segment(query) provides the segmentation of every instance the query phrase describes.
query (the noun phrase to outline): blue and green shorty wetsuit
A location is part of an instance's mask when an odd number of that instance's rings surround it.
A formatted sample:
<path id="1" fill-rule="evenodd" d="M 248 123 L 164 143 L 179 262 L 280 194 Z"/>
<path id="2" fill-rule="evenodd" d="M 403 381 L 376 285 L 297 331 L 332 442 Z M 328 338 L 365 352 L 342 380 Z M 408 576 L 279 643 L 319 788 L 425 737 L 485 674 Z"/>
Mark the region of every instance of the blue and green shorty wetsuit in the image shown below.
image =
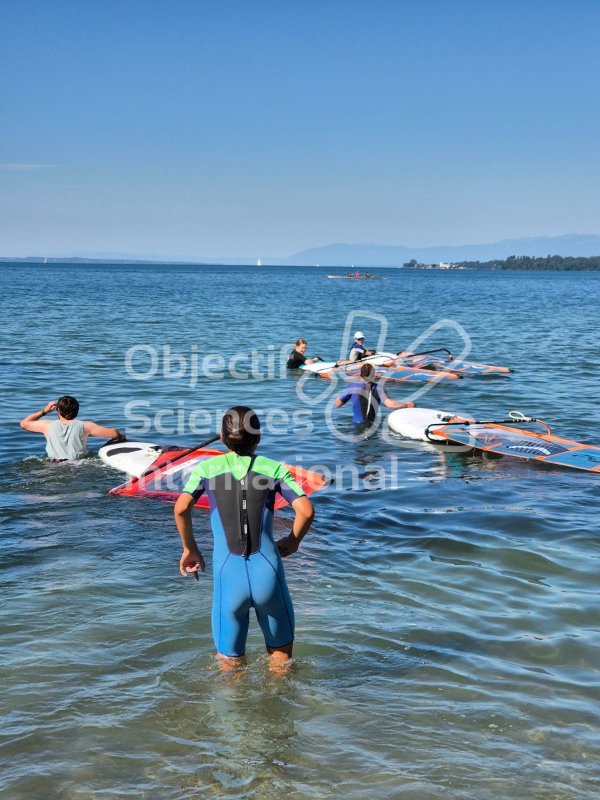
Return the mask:
<path id="1" fill-rule="evenodd" d="M 241 456 L 230 452 L 201 462 L 193 471 L 183 491 L 192 495 L 195 501 L 206 491 L 210 504 L 210 516 L 214 542 L 213 563 L 214 589 L 212 615 L 212 632 L 217 651 L 225 656 L 238 657 L 244 655 L 249 623 L 250 608 L 254 607 L 267 647 L 280 648 L 294 641 L 294 612 L 286 581 L 281 557 L 274 542 L 272 528 L 275 497 L 279 492 L 290 504 L 305 494 L 292 477 L 287 467 L 279 462 L 260 456 Z"/>

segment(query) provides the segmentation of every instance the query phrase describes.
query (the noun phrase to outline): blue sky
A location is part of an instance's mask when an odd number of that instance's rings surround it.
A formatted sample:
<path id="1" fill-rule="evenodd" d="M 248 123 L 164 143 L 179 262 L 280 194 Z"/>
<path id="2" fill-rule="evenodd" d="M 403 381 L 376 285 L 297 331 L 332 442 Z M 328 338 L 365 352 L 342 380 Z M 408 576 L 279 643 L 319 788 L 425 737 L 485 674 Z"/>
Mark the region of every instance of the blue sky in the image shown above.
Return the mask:
<path id="1" fill-rule="evenodd" d="M 183 258 L 289 255 L 302 249 L 337 242 L 426 245 L 476 243 L 524 236 L 600 233 L 600 104 L 599 99 L 600 1 L 442 0 L 259 2 L 207 2 L 186 0 L 2 1 L 0 10 L 0 256 L 112 253 Z"/>

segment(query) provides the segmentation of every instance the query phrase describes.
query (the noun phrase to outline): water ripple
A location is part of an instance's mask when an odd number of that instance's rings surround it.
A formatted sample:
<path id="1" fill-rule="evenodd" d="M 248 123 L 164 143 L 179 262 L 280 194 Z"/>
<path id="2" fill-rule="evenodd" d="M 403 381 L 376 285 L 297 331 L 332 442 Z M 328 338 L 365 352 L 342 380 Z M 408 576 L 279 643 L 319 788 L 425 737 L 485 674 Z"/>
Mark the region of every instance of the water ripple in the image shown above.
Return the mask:
<path id="1" fill-rule="evenodd" d="M 515 366 L 510 379 L 435 387 L 426 404 L 489 417 L 516 408 L 548 418 L 558 432 L 580 440 L 597 440 L 597 274 L 427 274 L 390 272 L 387 282 L 374 282 L 358 298 L 355 286 L 334 287 L 322 271 L 265 269 L 248 282 L 246 269 L 164 268 L 149 281 L 147 266 L 2 266 L 5 337 L 0 359 L 0 384 L 9 401 L 0 412 L 2 438 L 0 572 L 3 603 L 0 609 L 0 794 L 12 800 L 83 800 L 223 798 L 441 798 L 457 800 L 595 800 L 598 787 L 600 704 L 597 502 L 600 491 L 598 477 L 506 459 L 440 453 L 426 445 L 389 443 L 379 435 L 353 446 L 331 438 L 320 406 L 312 411 L 313 432 L 265 432 L 264 449 L 275 457 L 356 470 L 360 486 L 338 482 L 316 496 L 317 518 L 314 531 L 286 567 L 297 616 L 296 658 L 285 676 L 271 673 L 257 626 L 251 626 L 247 667 L 223 674 L 213 653 L 210 623 L 212 549 L 207 516 L 196 515 L 196 528 L 209 568 L 198 586 L 178 576 L 179 545 L 170 507 L 106 495 L 120 477 L 93 458 L 70 468 L 46 463 L 39 439 L 18 429 L 17 419 L 66 390 L 82 397 L 82 415 L 124 428 L 127 399 L 149 401 L 152 411 L 184 404 L 218 409 L 240 400 L 262 407 L 300 408 L 293 379 L 276 377 L 262 382 L 166 380 L 133 381 L 123 366 L 127 348 L 136 343 L 225 353 L 309 337 L 312 352 L 333 353 L 348 310 L 359 307 L 385 312 L 399 347 L 432 322 L 451 314 L 469 330 L 478 359 Z M 67 279 L 75 296 L 94 296 L 95 302 L 70 309 L 47 293 Z M 291 517 L 285 512 L 276 521 L 277 536 L 288 533 Z M 291 324 L 289 298 L 309 312 Z M 391 476 L 386 486 L 376 484 L 378 464 Z M 188 443 L 191 434 L 175 432 L 170 441 Z M 337 418 L 347 432 L 352 428 L 344 409 Z M 190 288 L 202 281 L 202 304 Z"/>

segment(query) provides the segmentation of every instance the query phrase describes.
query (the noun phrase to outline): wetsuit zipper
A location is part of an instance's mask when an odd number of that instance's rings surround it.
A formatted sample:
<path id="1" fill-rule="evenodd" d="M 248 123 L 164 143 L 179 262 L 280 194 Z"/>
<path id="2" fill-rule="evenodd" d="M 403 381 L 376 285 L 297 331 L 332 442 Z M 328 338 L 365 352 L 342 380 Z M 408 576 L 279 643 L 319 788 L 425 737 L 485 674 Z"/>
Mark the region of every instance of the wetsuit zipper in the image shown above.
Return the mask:
<path id="1" fill-rule="evenodd" d="M 247 503 L 247 479 L 253 464 L 254 457 L 252 457 L 246 474 L 240 481 L 241 491 L 240 514 L 240 520 L 242 540 L 245 542 L 244 556 L 245 560 L 249 558 L 251 549 L 251 541 L 249 525 L 249 521 Z"/>

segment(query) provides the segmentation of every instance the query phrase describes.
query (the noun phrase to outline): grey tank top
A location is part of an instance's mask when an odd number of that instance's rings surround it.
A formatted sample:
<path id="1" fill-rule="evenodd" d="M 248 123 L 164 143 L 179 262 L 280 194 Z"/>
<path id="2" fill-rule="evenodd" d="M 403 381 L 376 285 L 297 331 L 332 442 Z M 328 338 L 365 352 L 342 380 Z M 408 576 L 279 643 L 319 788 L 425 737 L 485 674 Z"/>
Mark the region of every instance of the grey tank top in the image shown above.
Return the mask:
<path id="1" fill-rule="evenodd" d="M 76 419 L 68 423 L 63 423 L 58 420 L 52 420 L 48 430 L 46 450 L 48 457 L 55 460 L 75 460 L 86 456 L 88 452 L 85 442 L 84 425 L 83 421 Z"/>

